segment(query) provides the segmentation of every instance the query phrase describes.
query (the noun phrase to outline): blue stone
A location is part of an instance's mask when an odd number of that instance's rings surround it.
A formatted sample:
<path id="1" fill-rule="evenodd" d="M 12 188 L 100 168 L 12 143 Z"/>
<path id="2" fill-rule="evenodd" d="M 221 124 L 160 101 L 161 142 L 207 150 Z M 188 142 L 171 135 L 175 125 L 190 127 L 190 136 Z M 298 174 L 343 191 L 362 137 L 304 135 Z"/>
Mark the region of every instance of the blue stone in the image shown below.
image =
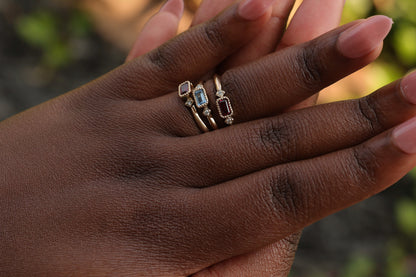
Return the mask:
<path id="1" fill-rule="evenodd" d="M 206 95 L 203 89 L 199 89 L 195 91 L 194 94 L 195 101 L 197 106 L 200 107 L 208 103 L 208 101 L 206 97 Z"/>

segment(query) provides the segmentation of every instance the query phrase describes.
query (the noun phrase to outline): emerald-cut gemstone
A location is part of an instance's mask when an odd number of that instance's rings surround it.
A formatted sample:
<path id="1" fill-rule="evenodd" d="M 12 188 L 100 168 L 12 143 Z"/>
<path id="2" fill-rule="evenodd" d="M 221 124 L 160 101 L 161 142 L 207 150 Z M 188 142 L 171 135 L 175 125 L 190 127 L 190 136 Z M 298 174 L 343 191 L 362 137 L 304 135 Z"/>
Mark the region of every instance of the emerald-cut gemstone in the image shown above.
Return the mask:
<path id="1" fill-rule="evenodd" d="M 191 91 L 191 83 L 188 81 L 185 82 L 179 85 L 179 95 L 181 98 L 184 97 L 188 96 Z"/>
<path id="2" fill-rule="evenodd" d="M 194 99 L 197 106 L 199 108 L 206 106 L 208 103 L 208 101 L 206 93 L 204 89 L 198 89 L 194 91 Z"/>
<path id="3" fill-rule="evenodd" d="M 221 117 L 224 118 L 230 117 L 233 113 L 233 112 L 230 101 L 227 97 L 223 97 L 225 98 L 218 99 L 217 102 L 218 107 L 220 114 Z"/>

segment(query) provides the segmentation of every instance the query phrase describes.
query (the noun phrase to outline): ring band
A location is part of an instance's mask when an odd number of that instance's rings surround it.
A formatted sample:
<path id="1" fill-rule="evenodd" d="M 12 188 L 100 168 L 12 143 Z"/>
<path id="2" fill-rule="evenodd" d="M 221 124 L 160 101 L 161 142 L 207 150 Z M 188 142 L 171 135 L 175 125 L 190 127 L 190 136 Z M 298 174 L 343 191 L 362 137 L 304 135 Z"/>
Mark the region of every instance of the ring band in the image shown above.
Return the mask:
<path id="1" fill-rule="evenodd" d="M 220 79 L 218 75 L 214 75 L 214 81 L 216 88 L 217 92 L 216 93 L 217 99 L 216 101 L 217 107 L 220 117 L 224 119 L 225 124 L 230 125 L 234 123 L 233 113 L 234 114 L 233 108 L 232 108 L 230 99 L 229 98 L 225 96 L 225 92 L 226 91 L 222 90 L 222 85 Z"/>
<path id="2" fill-rule="evenodd" d="M 185 81 L 178 86 L 178 94 L 181 99 L 186 99 L 185 104 L 188 108 L 190 108 L 195 121 L 201 131 L 205 132 L 209 132 L 210 131 L 199 115 L 196 108 L 194 104 L 194 100 L 190 97 L 190 95 L 193 89 L 193 84 L 189 81 Z"/>
<path id="3" fill-rule="evenodd" d="M 209 123 L 213 130 L 219 129 L 216 123 L 214 118 L 212 117 L 212 113 L 210 109 L 208 108 L 209 102 L 209 100 L 205 89 L 201 81 L 195 88 L 193 91 L 193 97 L 195 101 L 196 107 L 203 110 L 202 114 L 206 117 Z"/>

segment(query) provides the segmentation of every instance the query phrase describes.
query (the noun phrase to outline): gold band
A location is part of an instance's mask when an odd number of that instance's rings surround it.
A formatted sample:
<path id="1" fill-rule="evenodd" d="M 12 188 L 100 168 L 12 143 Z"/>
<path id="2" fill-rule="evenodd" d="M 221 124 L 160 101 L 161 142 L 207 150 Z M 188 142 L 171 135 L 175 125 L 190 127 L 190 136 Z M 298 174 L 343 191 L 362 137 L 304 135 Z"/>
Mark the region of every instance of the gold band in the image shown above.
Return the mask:
<path id="1" fill-rule="evenodd" d="M 216 93 L 217 99 L 216 101 L 217 107 L 220 117 L 224 119 L 225 124 L 230 125 L 234 124 L 234 120 L 233 116 L 234 112 L 229 98 L 225 96 L 225 92 L 226 91 L 222 90 L 222 85 L 220 79 L 218 75 L 214 75 L 214 81 L 216 88 L 217 92 Z"/>
<path id="2" fill-rule="evenodd" d="M 191 96 L 191 92 L 193 91 L 193 86 L 191 82 L 190 81 L 186 81 L 178 86 L 178 94 L 180 98 L 185 99 L 185 106 L 187 106 L 191 111 L 195 121 L 197 125 L 202 132 L 207 132 L 211 131 L 209 129 L 199 115 L 196 108 L 194 104 L 194 101 Z"/>
<path id="3" fill-rule="evenodd" d="M 218 129 L 218 127 L 215 120 L 212 115 L 212 113 L 208 106 L 209 104 L 209 99 L 207 95 L 206 91 L 202 83 L 203 82 L 199 82 L 197 86 L 194 88 L 193 93 L 193 97 L 197 107 L 200 109 L 204 108 L 203 109 L 202 114 L 206 117 L 212 129 L 214 130 Z"/>
<path id="4" fill-rule="evenodd" d="M 199 115 L 194 104 L 193 106 L 192 104 L 191 108 L 192 114 L 197 124 L 201 131 L 205 132 L 209 132 L 210 131 L 209 129 L 203 121 Z"/>

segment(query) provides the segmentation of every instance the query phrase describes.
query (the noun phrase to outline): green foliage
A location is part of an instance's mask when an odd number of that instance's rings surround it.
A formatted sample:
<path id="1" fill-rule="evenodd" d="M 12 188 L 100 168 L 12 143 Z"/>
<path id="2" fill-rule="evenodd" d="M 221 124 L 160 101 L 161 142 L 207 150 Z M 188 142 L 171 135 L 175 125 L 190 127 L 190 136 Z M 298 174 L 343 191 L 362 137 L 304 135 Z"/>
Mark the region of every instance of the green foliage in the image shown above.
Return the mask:
<path id="1" fill-rule="evenodd" d="M 358 255 L 353 256 L 351 260 L 346 267 L 343 272 L 342 276 L 345 277 L 370 277 L 374 276 L 375 267 L 376 267 L 374 262 L 368 257 L 367 256 L 358 254 Z"/>
<path id="2" fill-rule="evenodd" d="M 70 19 L 68 26 L 69 26 L 69 29 L 73 36 L 80 37 L 84 37 L 90 34 L 92 26 L 89 17 L 84 13 L 77 11 L 75 11 Z"/>
<path id="3" fill-rule="evenodd" d="M 416 238 L 416 203 L 414 200 L 406 199 L 402 199 L 397 203 L 396 208 L 396 217 L 398 226 L 403 233 L 407 235 L 412 236 Z"/>
<path id="4" fill-rule="evenodd" d="M 17 33 L 22 40 L 29 45 L 41 51 L 43 57 L 41 61 L 43 65 L 53 69 L 57 69 L 66 66 L 71 63 L 74 55 L 71 51 L 70 43 L 72 38 L 87 37 L 91 31 L 91 25 L 89 19 L 85 14 L 75 10 L 68 18 L 61 17 L 57 14 L 47 11 L 37 11 L 23 16 L 18 19 L 15 25 Z"/>
<path id="5" fill-rule="evenodd" d="M 57 27 L 57 23 L 54 17 L 50 13 L 44 12 L 36 12 L 32 14 L 25 16 L 21 17 L 17 22 L 16 26 L 18 33 L 24 41 L 31 45 L 36 47 L 45 48 L 59 40 L 59 37 Z"/>
<path id="6" fill-rule="evenodd" d="M 396 29 L 397 30 L 394 34 L 394 39 L 393 37 L 394 44 L 393 44 L 399 58 L 402 63 L 408 66 L 412 66 L 416 64 L 416 52 L 415 48 L 416 42 L 416 25 L 402 22 L 399 22 Z"/>
<path id="7" fill-rule="evenodd" d="M 372 1 L 370 0 L 348 0 L 345 5 L 342 22 L 347 23 L 357 19 L 364 18 L 368 16 L 373 6 Z"/>
<path id="8" fill-rule="evenodd" d="M 404 262 L 406 255 L 406 254 L 400 242 L 393 240 L 390 244 L 389 242 L 386 258 L 386 265 L 385 276 L 388 277 L 407 277 L 406 271 L 405 269 Z"/>

